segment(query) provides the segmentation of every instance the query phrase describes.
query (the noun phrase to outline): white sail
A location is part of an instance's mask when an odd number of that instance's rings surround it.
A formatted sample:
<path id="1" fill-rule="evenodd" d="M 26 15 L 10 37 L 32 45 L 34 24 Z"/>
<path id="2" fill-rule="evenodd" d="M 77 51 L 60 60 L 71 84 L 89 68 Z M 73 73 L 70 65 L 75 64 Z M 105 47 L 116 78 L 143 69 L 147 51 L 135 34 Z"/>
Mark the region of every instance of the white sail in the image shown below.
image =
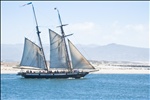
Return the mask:
<path id="1" fill-rule="evenodd" d="M 68 68 L 66 57 L 66 53 L 65 46 L 63 39 L 60 35 L 53 31 L 49 29 L 50 41 L 50 68 Z"/>
<path id="2" fill-rule="evenodd" d="M 42 53 L 39 46 L 38 46 L 34 43 L 28 39 L 26 38 L 25 37 L 24 49 L 22 59 L 20 65 L 21 66 L 29 66 L 36 67 L 44 69 L 45 67 L 44 60 L 42 54 Z"/>
<path id="3" fill-rule="evenodd" d="M 78 50 L 71 42 L 69 39 L 68 42 L 70 50 L 71 57 L 73 69 L 95 69 L 86 59 Z"/>

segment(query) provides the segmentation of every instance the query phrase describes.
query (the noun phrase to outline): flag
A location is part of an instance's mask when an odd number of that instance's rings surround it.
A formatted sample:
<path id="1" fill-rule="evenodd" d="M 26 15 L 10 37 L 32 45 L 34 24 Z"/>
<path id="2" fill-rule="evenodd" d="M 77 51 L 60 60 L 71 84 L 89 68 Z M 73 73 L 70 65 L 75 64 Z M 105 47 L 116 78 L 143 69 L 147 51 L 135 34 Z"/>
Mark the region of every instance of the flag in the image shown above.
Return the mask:
<path id="1" fill-rule="evenodd" d="M 29 5 L 33 3 L 31 2 L 28 3 L 21 6 L 24 6 Z"/>

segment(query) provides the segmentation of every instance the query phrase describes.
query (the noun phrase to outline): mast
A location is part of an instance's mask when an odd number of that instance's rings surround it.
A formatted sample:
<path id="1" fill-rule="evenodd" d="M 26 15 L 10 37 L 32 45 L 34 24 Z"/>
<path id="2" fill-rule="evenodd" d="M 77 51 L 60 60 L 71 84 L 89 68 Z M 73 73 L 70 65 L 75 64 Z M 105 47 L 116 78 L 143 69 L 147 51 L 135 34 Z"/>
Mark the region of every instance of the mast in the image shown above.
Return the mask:
<path id="1" fill-rule="evenodd" d="M 32 6 L 34 16 L 36 25 L 36 30 L 38 37 L 40 45 L 41 48 L 39 49 L 41 49 L 44 60 L 44 64 L 45 64 L 47 70 L 48 70 L 48 66 L 47 65 L 45 56 L 42 44 L 41 40 L 40 35 L 41 32 L 39 30 L 36 16 L 33 4 L 31 3 L 33 2 L 29 3 L 33 5 Z"/>
<path id="2" fill-rule="evenodd" d="M 67 56 L 66 59 L 68 67 L 68 70 L 71 71 L 72 71 L 72 70 L 69 57 L 68 51 L 65 39 L 66 36 L 63 29 L 63 26 L 66 26 L 68 24 L 62 24 L 61 18 L 59 12 L 60 11 L 56 8 L 53 9 L 57 10 L 59 20 L 60 24 L 60 26 L 59 26 L 61 30 L 62 37 L 65 44 L 66 56 Z"/>

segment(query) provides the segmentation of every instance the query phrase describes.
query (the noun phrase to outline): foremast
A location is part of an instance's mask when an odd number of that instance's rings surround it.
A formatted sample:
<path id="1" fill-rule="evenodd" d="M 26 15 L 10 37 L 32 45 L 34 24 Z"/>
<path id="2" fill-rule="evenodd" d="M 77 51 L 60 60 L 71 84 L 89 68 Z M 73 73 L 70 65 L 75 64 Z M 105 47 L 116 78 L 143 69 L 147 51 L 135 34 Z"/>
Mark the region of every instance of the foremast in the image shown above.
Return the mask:
<path id="1" fill-rule="evenodd" d="M 44 60 L 44 62 L 46 70 L 50 70 L 49 69 L 47 65 L 45 56 L 42 44 L 40 36 L 41 31 L 40 33 L 39 29 L 36 16 L 33 4 L 31 3 L 33 2 L 29 3 L 33 6 L 32 7 L 33 12 L 36 25 L 36 30 L 39 41 L 40 45 L 40 47 Z"/>
<path id="2" fill-rule="evenodd" d="M 56 10 L 57 10 L 59 20 L 60 24 L 60 27 L 59 25 L 61 32 L 63 41 L 64 41 L 66 53 L 66 59 L 68 67 L 68 70 L 72 72 L 72 69 L 69 56 L 66 42 L 65 38 L 66 36 L 63 29 L 63 26 L 66 26 L 68 24 L 62 24 L 62 23 L 59 11 L 57 8 L 53 8 Z"/>

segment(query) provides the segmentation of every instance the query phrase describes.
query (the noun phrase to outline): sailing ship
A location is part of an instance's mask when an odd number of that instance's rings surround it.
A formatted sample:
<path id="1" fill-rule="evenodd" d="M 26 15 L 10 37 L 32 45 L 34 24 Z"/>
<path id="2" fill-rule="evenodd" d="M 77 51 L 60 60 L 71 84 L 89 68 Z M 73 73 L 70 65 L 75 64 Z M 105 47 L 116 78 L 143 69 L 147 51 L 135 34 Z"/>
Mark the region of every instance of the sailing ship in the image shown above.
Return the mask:
<path id="1" fill-rule="evenodd" d="M 55 8 L 57 11 L 60 23 L 61 35 L 60 35 L 52 30 L 51 29 L 47 29 L 49 30 L 50 48 L 50 56 L 49 67 L 48 65 L 45 56 L 43 48 L 42 43 L 40 36 L 40 32 L 38 27 L 38 23 L 37 22 L 34 8 L 33 4 L 31 2 L 32 6 L 36 24 L 36 29 L 39 42 L 40 46 L 39 46 L 27 38 L 25 38 L 24 44 L 24 48 L 21 62 L 20 63 L 20 68 L 23 69 L 28 69 L 21 66 L 28 66 L 33 67 L 29 69 L 31 70 L 22 71 L 22 70 L 16 75 L 20 75 L 25 78 L 79 78 L 83 77 L 88 74 L 92 71 L 95 71 L 95 69 L 89 62 L 79 51 L 73 44 L 70 40 L 66 41 L 66 37 L 71 35 L 73 34 L 67 35 L 65 35 L 63 28 L 64 24 L 63 26 L 60 15 L 58 9 Z M 68 44 L 67 46 L 66 42 L 68 42 Z M 69 45 L 68 49 L 67 47 Z M 70 54 L 69 52 L 70 50 Z"/>

